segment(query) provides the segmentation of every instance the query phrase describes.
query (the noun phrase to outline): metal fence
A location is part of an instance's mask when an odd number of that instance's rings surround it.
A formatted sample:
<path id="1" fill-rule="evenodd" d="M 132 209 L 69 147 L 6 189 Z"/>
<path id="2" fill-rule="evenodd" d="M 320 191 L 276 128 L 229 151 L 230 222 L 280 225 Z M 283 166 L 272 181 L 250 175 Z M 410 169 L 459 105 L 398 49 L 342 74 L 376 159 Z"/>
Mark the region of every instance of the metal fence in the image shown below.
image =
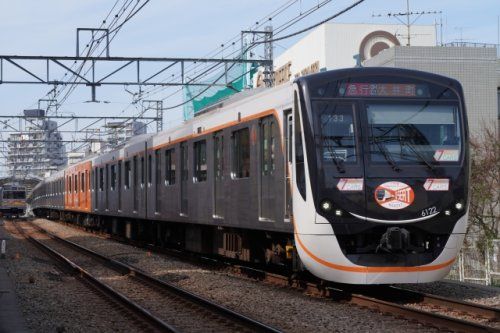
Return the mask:
<path id="1" fill-rule="evenodd" d="M 500 239 L 491 240 L 490 246 L 486 246 L 482 249 L 474 245 L 467 245 L 463 247 L 447 278 L 449 279 L 487 285 L 500 285 Z"/>

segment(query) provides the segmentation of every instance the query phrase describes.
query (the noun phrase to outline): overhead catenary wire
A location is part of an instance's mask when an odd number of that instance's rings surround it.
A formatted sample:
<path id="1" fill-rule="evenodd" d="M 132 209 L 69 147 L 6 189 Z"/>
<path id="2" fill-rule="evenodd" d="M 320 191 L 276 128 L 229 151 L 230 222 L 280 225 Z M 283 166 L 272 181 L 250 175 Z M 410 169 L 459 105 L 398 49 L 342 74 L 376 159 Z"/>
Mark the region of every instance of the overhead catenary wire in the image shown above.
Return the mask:
<path id="1" fill-rule="evenodd" d="M 257 45 L 262 43 L 278 41 L 294 37 L 301 34 L 311 30 L 323 24 L 332 20 L 349 11 L 364 2 L 366 0 L 359 0 L 354 3 L 331 16 L 315 24 L 290 34 L 280 37 L 269 40 L 255 42 L 241 53 L 244 54 Z M 198 94 L 183 102 L 176 105 L 170 106 L 163 108 L 163 110 L 167 110 L 176 108 L 184 105 L 192 101 L 201 95 L 216 84 L 218 81 L 224 77 L 225 73 L 223 73 L 215 80 Z M 233 66 L 237 63 L 233 63 L 232 65 L 228 67 L 228 72 Z"/>

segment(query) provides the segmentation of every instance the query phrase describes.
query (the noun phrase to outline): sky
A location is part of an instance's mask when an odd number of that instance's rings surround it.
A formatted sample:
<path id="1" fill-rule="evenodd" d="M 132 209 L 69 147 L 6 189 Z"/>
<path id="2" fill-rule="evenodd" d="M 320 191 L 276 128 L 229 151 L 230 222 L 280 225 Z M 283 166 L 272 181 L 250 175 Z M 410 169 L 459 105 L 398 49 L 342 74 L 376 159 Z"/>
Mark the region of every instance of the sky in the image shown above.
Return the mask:
<path id="1" fill-rule="evenodd" d="M 209 55 L 212 51 L 220 51 L 221 45 L 286 3 L 294 2 L 283 14 L 274 16 L 271 22 L 276 26 L 325 0 L 300 0 L 295 2 L 288 0 L 210 0 L 150 0 L 148 4 L 123 27 L 110 46 L 112 56 L 162 57 L 201 57 Z M 14 1 L 0 0 L 0 55 L 46 55 L 69 56 L 75 54 L 76 28 L 97 27 L 117 1 L 118 6 L 130 0 L 87 0 L 83 1 L 69 0 L 18 0 Z M 498 18 L 500 14 L 500 0 L 439 0 L 412 0 L 409 5 L 411 11 L 442 11 L 442 14 L 424 15 L 417 20 L 415 24 L 432 24 L 442 19 L 444 43 L 462 40 L 469 42 L 498 43 Z M 107 103 L 88 103 L 91 90 L 87 87 L 80 87 L 75 90 L 60 109 L 63 113 L 81 115 L 134 115 L 140 111 L 134 106 L 130 106 L 131 96 L 123 87 L 98 87 L 97 99 Z M 42 98 L 52 87 L 44 85 L 14 85 L 0 84 L 0 115 L 19 115 L 24 109 L 36 107 L 38 99 Z M 384 15 L 390 12 L 406 12 L 406 0 L 367 0 L 362 4 L 333 21 L 349 23 L 399 23 L 396 19 Z M 288 33 L 316 23 L 351 4 L 354 0 L 334 0 L 286 31 Z M 182 120 L 182 110 L 176 109 L 164 113 L 165 127 L 176 125 Z M 279 42 L 275 47 L 275 56 L 305 35 Z M 164 100 L 164 106 L 175 105 L 183 98 L 178 94 Z M 164 99 L 172 90 L 168 90 L 151 97 Z M 9 135 L 0 123 L 0 132 L 4 141 Z M 69 130 L 77 128 L 73 123 L 63 128 Z M 64 134 L 66 140 L 71 139 L 71 134 Z M 371 17 L 381 13 L 384 17 Z M 18 120 L 9 122 L 16 126 Z M 225 53 L 237 47 L 237 43 Z M 84 125 L 80 121 L 78 129 Z"/>

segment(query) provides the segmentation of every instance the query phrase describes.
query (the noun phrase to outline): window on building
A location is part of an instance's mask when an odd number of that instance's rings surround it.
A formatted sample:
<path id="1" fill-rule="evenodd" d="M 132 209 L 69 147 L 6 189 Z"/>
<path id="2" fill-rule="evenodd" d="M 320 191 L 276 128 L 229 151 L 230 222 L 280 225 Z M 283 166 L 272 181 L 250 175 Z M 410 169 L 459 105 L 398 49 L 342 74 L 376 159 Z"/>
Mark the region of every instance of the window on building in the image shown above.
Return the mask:
<path id="1" fill-rule="evenodd" d="M 206 146 L 206 140 L 202 140 L 194 143 L 193 147 L 194 157 L 194 182 L 201 182 L 206 181 L 207 177 L 207 169 Z"/>
<path id="2" fill-rule="evenodd" d="M 114 191 L 116 187 L 116 167 L 115 165 L 111 165 L 111 190 Z"/>
<path id="3" fill-rule="evenodd" d="M 233 132 L 232 137 L 232 178 L 235 179 L 242 178 L 246 178 L 250 176 L 250 137 L 248 127 L 240 130 Z"/>
<path id="4" fill-rule="evenodd" d="M 175 174 L 176 170 L 175 159 L 175 149 L 170 149 L 165 151 L 165 185 L 174 185 L 175 183 Z"/>
<path id="5" fill-rule="evenodd" d="M 130 161 L 125 161 L 125 176 L 124 183 L 125 189 L 129 189 L 130 188 L 131 172 L 131 168 Z"/>

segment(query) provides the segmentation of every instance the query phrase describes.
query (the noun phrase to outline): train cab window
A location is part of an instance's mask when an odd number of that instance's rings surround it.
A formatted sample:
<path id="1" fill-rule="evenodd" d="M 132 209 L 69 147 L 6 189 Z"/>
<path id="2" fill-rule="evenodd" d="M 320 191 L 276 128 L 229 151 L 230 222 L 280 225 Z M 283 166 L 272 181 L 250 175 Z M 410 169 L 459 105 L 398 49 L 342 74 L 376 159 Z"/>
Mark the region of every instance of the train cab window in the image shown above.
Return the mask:
<path id="1" fill-rule="evenodd" d="M 239 130 L 232 133 L 232 170 L 231 175 L 233 179 L 246 178 L 250 176 L 250 137 L 248 127 L 243 129 Z"/>
<path id="2" fill-rule="evenodd" d="M 194 143 L 193 149 L 194 155 L 194 173 L 193 182 L 201 182 L 206 181 L 207 177 L 207 168 L 206 145 L 206 140 L 202 140 Z"/>
<path id="3" fill-rule="evenodd" d="M 295 157 L 296 177 L 296 181 L 299 192 L 304 199 L 306 198 L 305 168 L 304 163 L 304 154 L 302 138 L 302 128 L 300 118 L 299 109 L 299 105 L 297 93 L 295 91 L 294 96 L 294 114 L 293 116 L 295 132 Z"/>
<path id="4" fill-rule="evenodd" d="M 71 193 L 72 189 L 72 180 L 71 176 L 69 176 L 67 177 L 68 181 L 68 193 Z"/>
<path id="5" fill-rule="evenodd" d="M 103 168 L 99 168 L 99 190 L 102 191 L 103 191 L 104 187 L 104 170 Z"/>
<path id="6" fill-rule="evenodd" d="M 346 104 L 338 104 L 327 101 L 313 101 L 313 110 L 317 111 L 319 118 L 317 133 L 319 133 L 319 143 L 320 155 L 324 164 L 333 164 L 337 166 L 337 169 L 342 169 L 344 164 L 356 163 L 357 159 L 356 148 L 355 130 L 354 113 L 352 105 Z"/>
<path id="7" fill-rule="evenodd" d="M 175 157 L 175 149 L 170 149 L 165 151 L 165 185 L 174 185 L 175 183 L 175 174 L 176 170 Z"/>
<path id="8" fill-rule="evenodd" d="M 130 161 L 126 161 L 125 164 L 125 176 L 124 183 L 125 189 L 129 189 L 130 188 L 131 174 L 131 166 Z"/>
<path id="9" fill-rule="evenodd" d="M 111 173 L 111 190 L 114 191 L 116 187 L 116 167 L 115 165 L 111 165 L 111 169 L 110 167 Z"/>
<path id="10" fill-rule="evenodd" d="M 367 105 L 367 112 L 371 147 L 370 148 L 370 161 L 376 163 L 384 163 L 388 154 L 394 162 L 408 164 L 452 163 L 459 161 L 462 149 L 461 126 L 458 106 L 454 104 L 435 104 L 427 102 L 411 103 L 395 102 L 391 103 L 383 102 L 373 102 Z"/>

